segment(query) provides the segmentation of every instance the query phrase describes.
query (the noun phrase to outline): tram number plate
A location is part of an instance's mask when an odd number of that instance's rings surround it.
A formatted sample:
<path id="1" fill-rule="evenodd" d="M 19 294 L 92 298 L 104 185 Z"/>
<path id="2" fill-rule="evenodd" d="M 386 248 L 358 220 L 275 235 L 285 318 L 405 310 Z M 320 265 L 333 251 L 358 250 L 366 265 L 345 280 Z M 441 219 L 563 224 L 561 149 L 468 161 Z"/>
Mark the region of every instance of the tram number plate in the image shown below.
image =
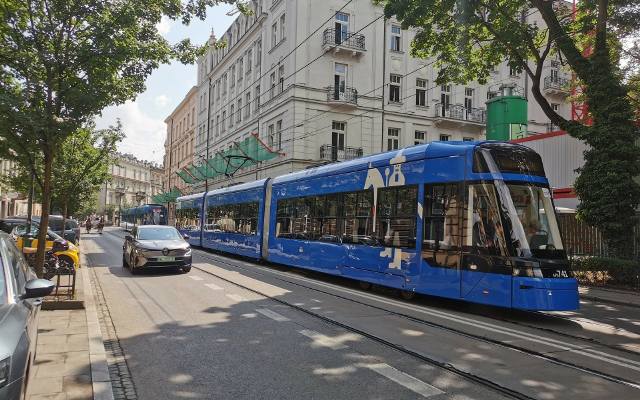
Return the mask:
<path id="1" fill-rule="evenodd" d="M 161 256 L 157 257 L 157 260 L 161 262 L 174 261 L 175 261 L 175 257 L 171 256 Z"/>
<path id="2" fill-rule="evenodd" d="M 569 275 L 567 271 L 565 270 L 557 270 L 553 273 L 553 277 L 556 278 L 568 278 Z"/>

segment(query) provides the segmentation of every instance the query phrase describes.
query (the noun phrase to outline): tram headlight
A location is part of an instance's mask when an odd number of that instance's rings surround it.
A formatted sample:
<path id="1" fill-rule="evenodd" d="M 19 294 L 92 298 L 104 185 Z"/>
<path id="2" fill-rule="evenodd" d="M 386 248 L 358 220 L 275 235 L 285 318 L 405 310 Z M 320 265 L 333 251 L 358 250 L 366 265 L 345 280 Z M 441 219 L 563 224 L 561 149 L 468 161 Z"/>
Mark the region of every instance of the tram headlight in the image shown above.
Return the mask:
<path id="1" fill-rule="evenodd" d="M 542 272 L 540 268 L 540 263 L 533 261 L 517 261 L 513 269 L 513 276 L 522 277 L 539 278 L 543 278 Z"/>

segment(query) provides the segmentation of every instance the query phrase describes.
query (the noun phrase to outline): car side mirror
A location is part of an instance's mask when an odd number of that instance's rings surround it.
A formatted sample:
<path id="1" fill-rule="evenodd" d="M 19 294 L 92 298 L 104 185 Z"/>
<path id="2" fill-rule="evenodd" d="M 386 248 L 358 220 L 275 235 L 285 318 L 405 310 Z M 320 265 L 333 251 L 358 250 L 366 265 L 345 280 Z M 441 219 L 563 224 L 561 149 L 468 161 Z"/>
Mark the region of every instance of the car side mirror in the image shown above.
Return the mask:
<path id="1" fill-rule="evenodd" d="M 190 238 L 191 237 L 187 234 L 184 234 L 183 237 L 184 240 L 188 241 Z"/>
<path id="2" fill-rule="evenodd" d="M 33 279 L 26 282 L 25 287 L 25 293 L 21 297 L 22 300 L 27 299 L 44 297 L 48 295 L 54 290 L 55 284 L 49 280 L 45 279 Z"/>
<path id="3" fill-rule="evenodd" d="M 125 241 L 129 241 L 128 242 L 133 240 L 133 239 L 132 235 L 125 235 Z"/>

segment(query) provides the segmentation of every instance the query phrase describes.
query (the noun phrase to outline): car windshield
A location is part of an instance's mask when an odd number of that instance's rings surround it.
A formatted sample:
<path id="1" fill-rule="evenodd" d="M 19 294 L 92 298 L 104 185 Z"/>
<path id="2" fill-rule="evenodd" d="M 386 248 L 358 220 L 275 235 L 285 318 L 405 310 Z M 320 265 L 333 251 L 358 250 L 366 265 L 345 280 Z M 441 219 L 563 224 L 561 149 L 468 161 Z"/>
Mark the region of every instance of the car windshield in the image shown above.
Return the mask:
<path id="1" fill-rule="evenodd" d="M 511 238 L 516 251 L 516 255 L 522 257 L 555 258 L 563 257 L 563 247 L 549 188 L 526 184 L 507 184 L 505 185 L 498 185 L 503 207 L 511 223 Z"/>
<path id="2" fill-rule="evenodd" d="M 13 229 L 13 234 L 17 236 L 22 236 L 26 234 L 27 229 L 27 225 L 23 224 L 24 225 L 18 225 Z M 49 240 L 65 240 L 61 236 L 49 229 L 48 232 Z M 37 237 L 39 230 L 39 226 L 36 224 L 32 224 L 30 234 Z"/>
<path id="3" fill-rule="evenodd" d="M 137 240 L 177 240 L 182 238 L 178 231 L 172 227 L 158 227 L 154 228 L 147 227 L 143 228 L 139 228 Z"/>

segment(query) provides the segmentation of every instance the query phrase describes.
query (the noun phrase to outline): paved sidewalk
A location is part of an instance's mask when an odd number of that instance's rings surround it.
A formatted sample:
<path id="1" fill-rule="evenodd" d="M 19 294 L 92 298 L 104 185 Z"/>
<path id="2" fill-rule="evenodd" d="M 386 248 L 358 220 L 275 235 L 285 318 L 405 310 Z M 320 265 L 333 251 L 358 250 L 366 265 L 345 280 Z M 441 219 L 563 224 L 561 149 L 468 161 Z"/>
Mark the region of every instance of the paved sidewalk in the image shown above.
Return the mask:
<path id="1" fill-rule="evenodd" d="M 580 297 L 583 299 L 600 302 L 636 307 L 640 308 L 640 292 L 603 288 L 584 286 L 579 286 Z"/>
<path id="2" fill-rule="evenodd" d="M 39 320 L 37 353 L 29 386 L 29 400 L 88 400 L 99 399 L 112 400 L 113 396 L 102 337 L 96 311 L 93 291 L 90 284 L 87 267 L 78 271 L 76 284 L 84 289 L 85 300 L 85 309 L 41 311 Z"/>

